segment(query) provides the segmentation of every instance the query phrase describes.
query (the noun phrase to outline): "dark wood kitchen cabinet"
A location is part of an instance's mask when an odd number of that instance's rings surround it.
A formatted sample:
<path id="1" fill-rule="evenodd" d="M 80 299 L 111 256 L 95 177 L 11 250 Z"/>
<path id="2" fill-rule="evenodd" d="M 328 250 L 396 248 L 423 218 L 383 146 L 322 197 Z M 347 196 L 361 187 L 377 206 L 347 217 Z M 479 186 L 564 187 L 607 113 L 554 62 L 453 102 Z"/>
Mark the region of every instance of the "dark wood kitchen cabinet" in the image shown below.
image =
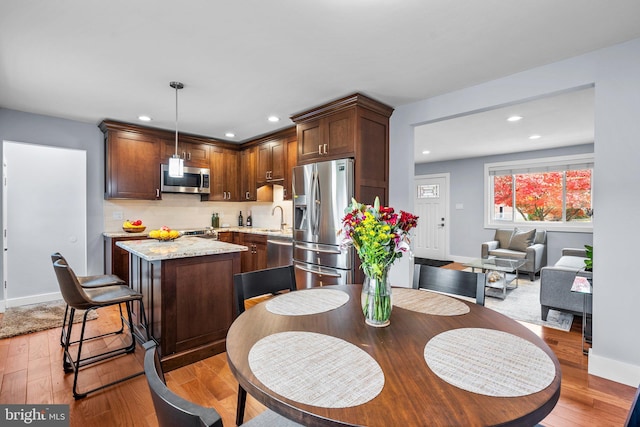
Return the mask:
<path id="1" fill-rule="evenodd" d="M 208 197 L 209 201 L 240 201 L 240 186 L 238 180 L 238 174 L 240 163 L 240 155 L 239 151 L 215 146 L 210 146 L 211 159 L 210 163 L 211 175 L 211 191 Z"/>
<path id="2" fill-rule="evenodd" d="M 119 124 L 105 121 L 100 126 L 105 135 L 105 199 L 131 199 L 154 200 L 161 198 L 160 187 L 160 157 L 161 153 L 159 139 L 155 136 L 139 132 L 123 129 Z"/>
<path id="3" fill-rule="evenodd" d="M 250 250 L 241 253 L 241 258 L 242 272 L 246 272 L 264 269 L 267 268 L 267 236 L 263 235 L 247 233 L 239 233 L 240 240 L 237 244 L 245 246 Z"/>
<path id="4" fill-rule="evenodd" d="M 159 344 L 161 360 L 165 371 L 169 371 L 225 351 L 225 341 L 227 332 L 237 314 L 234 307 L 233 292 L 233 275 L 240 273 L 241 263 L 240 252 L 204 256 L 148 261 L 132 253 L 131 258 L 131 288 L 142 293 L 146 316 L 149 323 L 150 334 Z M 134 326 L 140 331 L 142 327 L 140 312 L 133 312 Z"/>
<path id="5" fill-rule="evenodd" d="M 241 189 L 240 191 L 241 201 L 257 201 L 257 183 L 256 179 L 257 167 L 257 146 L 252 146 L 245 149 L 243 149 L 240 155 L 241 159 L 240 171 L 241 175 L 240 182 Z"/>
<path id="6" fill-rule="evenodd" d="M 355 153 L 355 137 L 356 115 L 355 107 L 351 109 L 333 114 L 329 116 L 301 123 L 298 129 L 298 159 L 300 163 L 305 163 L 350 157 L 354 157 Z"/>
<path id="7" fill-rule="evenodd" d="M 297 143 L 297 138 L 295 135 L 289 137 L 286 139 L 287 153 L 285 176 L 283 187 L 283 200 L 292 200 L 292 193 L 293 195 L 292 187 L 293 169 L 297 164 L 297 156 L 298 152 Z"/>
<path id="8" fill-rule="evenodd" d="M 282 185 L 284 181 L 286 163 L 285 162 L 286 148 L 284 139 L 279 138 L 274 140 L 261 143 L 257 149 L 257 187 L 267 184 L 275 184 Z"/>
<path id="9" fill-rule="evenodd" d="M 105 274 L 115 274 L 123 280 L 129 283 L 129 252 L 117 246 L 115 242 L 127 240 L 138 240 L 147 239 L 147 236 L 133 236 L 129 237 L 104 237 L 104 268 Z"/>
<path id="10" fill-rule="evenodd" d="M 393 108 L 363 95 L 357 93 L 292 116 L 292 121 L 296 123 L 297 131 L 298 165 L 342 158 L 354 158 L 354 196 L 360 203 L 373 204 L 377 195 L 384 206 L 388 203 L 389 169 L 389 118 L 393 112 Z"/>
<path id="11" fill-rule="evenodd" d="M 178 154 L 184 161 L 184 166 L 191 167 L 199 167 L 210 168 L 210 145 L 203 143 L 198 143 L 184 142 L 179 134 L 178 147 Z M 168 163 L 168 159 L 175 154 L 175 139 L 170 140 L 164 139 L 162 142 L 162 159 Z"/>

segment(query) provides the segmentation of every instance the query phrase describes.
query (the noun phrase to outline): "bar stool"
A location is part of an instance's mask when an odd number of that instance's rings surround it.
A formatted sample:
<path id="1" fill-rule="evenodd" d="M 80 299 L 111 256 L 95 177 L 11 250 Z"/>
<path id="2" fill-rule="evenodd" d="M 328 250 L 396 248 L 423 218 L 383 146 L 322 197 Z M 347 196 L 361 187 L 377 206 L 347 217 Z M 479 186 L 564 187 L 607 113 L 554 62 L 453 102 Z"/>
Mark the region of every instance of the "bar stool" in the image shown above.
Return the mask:
<path id="1" fill-rule="evenodd" d="M 144 373 L 144 370 L 95 388 L 81 392 L 77 390 L 78 377 L 80 368 L 124 354 L 134 353 L 136 346 L 136 335 L 134 331 L 131 313 L 131 304 L 138 301 L 143 324 L 147 337 L 137 337 L 140 342 L 145 342 L 150 339 L 148 325 L 142 299 L 142 294 L 134 291 L 125 285 L 117 285 L 105 286 L 93 289 L 87 289 L 83 288 L 74 272 L 63 259 L 58 259 L 53 265 L 62 295 L 70 310 L 70 319 L 74 318 L 75 310 L 85 310 L 79 340 L 71 342 L 73 322 L 68 321 L 64 339 L 64 350 L 63 367 L 66 373 L 74 372 L 73 395 L 75 399 L 85 398 L 88 394 L 135 377 Z M 128 319 L 128 326 L 130 343 L 126 343 L 122 347 L 82 358 L 82 354 L 87 318 L 90 311 L 105 307 L 121 304 L 125 303 Z M 75 359 L 71 356 L 70 345 L 77 343 L 78 349 Z"/>
<path id="2" fill-rule="evenodd" d="M 83 288 L 90 289 L 114 285 L 126 285 L 126 282 L 116 275 L 91 275 L 89 276 L 76 276 L 80 284 Z M 65 332 L 68 318 L 69 307 L 67 303 L 65 310 L 61 331 L 60 344 L 64 347 Z M 93 337 L 92 338 L 99 338 L 103 336 L 122 333 L 124 330 L 124 320 L 121 306 L 119 306 L 120 311 L 121 325 L 120 330 Z M 62 254 L 58 252 L 51 255 L 52 263 L 60 259 L 64 260 L 65 263 L 68 263 Z M 91 338 L 86 338 L 84 339 L 87 340 Z"/>

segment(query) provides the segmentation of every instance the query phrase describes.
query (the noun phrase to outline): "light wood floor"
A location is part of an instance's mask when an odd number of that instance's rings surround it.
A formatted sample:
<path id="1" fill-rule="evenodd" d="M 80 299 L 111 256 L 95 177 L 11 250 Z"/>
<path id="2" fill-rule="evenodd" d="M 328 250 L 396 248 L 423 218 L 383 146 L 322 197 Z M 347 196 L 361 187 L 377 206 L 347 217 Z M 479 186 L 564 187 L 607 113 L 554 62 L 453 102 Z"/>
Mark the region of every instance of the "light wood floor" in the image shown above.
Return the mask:
<path id="1" fill-rule="evenodd" d="M 59 328 L 46 331 L 0 340 L 0 403 L 5 404 L 70 404 L 71 426 L 85 427 L 142 426 L 158 426 L 146 380 L 141 376 L 91 395 L 76 402 L 71 393 L 73 374 L 64 374 L 62 367 L 62 349 L 59 343 Z M 531 325 L 526 325 L 544 339 L 556 354 L 561 363 L 562 381 L 560 401 L 543 423 L 546 427 L 602 426 L 622 426 L 636 391 L 633 388 L 587 374 L 588 358 L 581 353 L 580 319 L 576 318 L 570 333 Z M 235 426 L 235 416 L 237 385 L 227 365 L 224 353 L 165 374 L 169 387 L 187 399 L 203 405 L 215 407 L 221 415 L 225 426 Z M 140 370 L 143 352 L 140 347 L 134 355 L 128 355 L 81 371 L 81 386 L 99 384 L 110 380 L 116 375 L 122 375 Z M 99 319 L 87 323 L 93 331 L 117 326 L 117 310 L 101 309 Z M 245 420 L 249 419 L 265 409 L 249 396 Z M 91 352 L 116 345 L 118 338 L 99 339 L 91 345 Z"/>

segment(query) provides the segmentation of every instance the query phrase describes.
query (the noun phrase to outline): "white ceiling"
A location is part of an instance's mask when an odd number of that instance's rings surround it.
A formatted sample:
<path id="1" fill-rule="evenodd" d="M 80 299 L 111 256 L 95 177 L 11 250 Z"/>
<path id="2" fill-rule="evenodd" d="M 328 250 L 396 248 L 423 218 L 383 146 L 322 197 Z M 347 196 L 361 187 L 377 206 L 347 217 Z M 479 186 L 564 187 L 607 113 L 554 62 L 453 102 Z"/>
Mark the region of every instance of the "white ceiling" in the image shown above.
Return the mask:
<path id="1" fill-rule="evenodd" d="M 458 0 L 321 0 L 311 1 L 291 0 L 179 1 L 159 0 L 1 0 L 0 5 L 0 107 L 72 119 L 96 124 L 106 118 L 135 123 L 139 114 L 149 114 L 155 120 L 149 125 L 173 130 L 175 118 L 175 91 L 168 86 L 171 80 L 183 81 L 185 88 L 179 93 L 180 131 L 224 139 L 227 131 L 235 132 L 238 143 L 292 124 L 288 116 L 358 91 L 395 107 L 640 37 L 640 2 L 636 0 L 585 1 L 581 0 Z M 272 113 L 283 119 L 274 125 L 266 120 Z"/>
<path id="2" fill-rule="evenodd" d="M 594 89 L 591 87 L 535 100 L 426 124 L 415 128 L 415 163 L 422 163 L 553 148 L 594 142 Z M 510 122 L 506 120 L 513 116 L 523 117 L 520 121 Z M 536 139 L 529 139 L 534 135 L 540 136 Z"/>

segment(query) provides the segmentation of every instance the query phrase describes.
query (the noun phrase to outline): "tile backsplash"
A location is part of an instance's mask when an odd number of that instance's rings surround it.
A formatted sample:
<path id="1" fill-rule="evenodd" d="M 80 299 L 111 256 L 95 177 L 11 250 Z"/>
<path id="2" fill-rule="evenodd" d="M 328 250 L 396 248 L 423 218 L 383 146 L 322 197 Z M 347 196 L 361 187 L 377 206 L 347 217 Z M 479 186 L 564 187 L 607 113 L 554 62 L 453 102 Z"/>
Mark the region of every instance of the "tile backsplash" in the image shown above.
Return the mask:
<path id="1" fill-rule="evenodd" d="M 220 226 L 238 226 L 238 216 L 241 210 L 245 223 L 249 212 L 251 212 L 254 227 L 269 228 L 280 228 L 280 212 L 278 208 L 272 216 L 272 209 L 278 205 L 283 208 L 286 225 L 291 226 L 293 215 L 292 201 L 282 201 L 282 187 L 274 185 L 273 196 L 273 202 L 202 202 L 199 195 L 163 193 L 162 200 L 153 201 L 147 200 L 104 200 L 103 206 L 104 232 L 117 232 L 122 230 L 122 224 L 126 219 L 133 220 L 140 219 L 147 226 L 147 230 L 156 229 L 164 225 L 177 230 L 204 228 L 211 225 L 211 218 L 214 211 L 220 215 Z"/>

